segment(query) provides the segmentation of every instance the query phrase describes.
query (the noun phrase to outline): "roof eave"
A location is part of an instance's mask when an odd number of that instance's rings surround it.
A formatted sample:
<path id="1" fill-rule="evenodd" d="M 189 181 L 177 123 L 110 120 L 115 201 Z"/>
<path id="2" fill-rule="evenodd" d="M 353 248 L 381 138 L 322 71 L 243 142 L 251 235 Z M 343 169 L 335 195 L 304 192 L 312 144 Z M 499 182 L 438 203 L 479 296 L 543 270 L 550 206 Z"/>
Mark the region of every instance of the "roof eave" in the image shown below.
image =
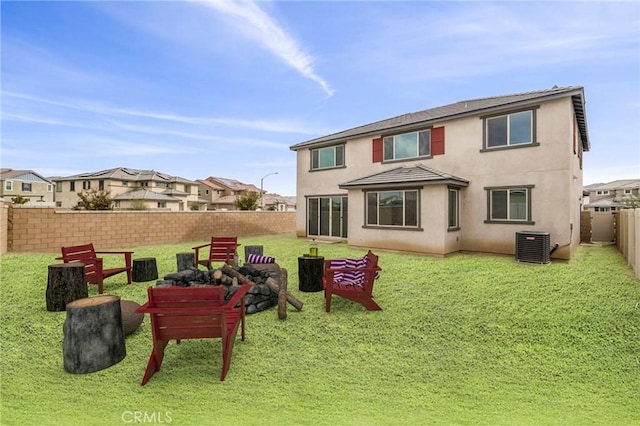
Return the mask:
<path id="1" fill-rule="evenodd" d="M 352 184 L 346 183 L 337 185 L 341 189 L 364 189 L 362 190 L 371 189 L 387 189 L 410 188 L 421 188 L 430 185 L 448 185 L 460 187 L 467 187 L 470 182 L 453 179 L 436 179 L 434 180 L 426 180 L 409 182 L 405 181 L 403 182 L 384 182 L 364 184 L 360 184 L 356 183 Z"/>

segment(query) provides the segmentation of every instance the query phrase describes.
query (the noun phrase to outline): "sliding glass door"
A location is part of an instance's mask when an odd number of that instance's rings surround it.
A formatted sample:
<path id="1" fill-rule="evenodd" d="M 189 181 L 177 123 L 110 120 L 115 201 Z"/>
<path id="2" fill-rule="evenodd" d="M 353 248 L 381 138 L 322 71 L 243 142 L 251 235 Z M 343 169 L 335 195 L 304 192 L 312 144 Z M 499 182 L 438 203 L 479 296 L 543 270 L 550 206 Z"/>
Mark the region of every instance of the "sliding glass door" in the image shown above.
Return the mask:
<path id="1" fill-rule="evenodd" d="M 309 197 L 307 210 L 308 214 L 308 235 L 313 236 L 327 236 L 347 238 L 347 228 L 348 218 L 347 214 L 348 200 L 347 196 L 337 196 L 335 197 Z"/>

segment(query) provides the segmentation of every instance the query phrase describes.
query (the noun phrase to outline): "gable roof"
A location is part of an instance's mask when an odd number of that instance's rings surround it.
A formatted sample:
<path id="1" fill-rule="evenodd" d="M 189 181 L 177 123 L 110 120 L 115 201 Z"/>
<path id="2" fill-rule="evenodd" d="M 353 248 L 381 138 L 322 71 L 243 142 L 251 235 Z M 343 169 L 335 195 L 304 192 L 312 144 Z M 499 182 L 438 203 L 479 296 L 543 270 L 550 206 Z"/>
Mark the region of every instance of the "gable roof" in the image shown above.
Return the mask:
<path id="1" fill-rule="evenodd" d="M 251 184 L 246 184 L 237 180 L 233 179 L 218 177 L 208 177 L 205 181 L 211 182 L 220 186 L 228 188 L 233 191 L 248 191 L 259 192 L 259 189 L 255 185 Z"/>
<path id="2" fill-rule="evenodd" d="M 140 170 L 120 167 L 94 172 L 88 172 L 65 177 L 55 177 L 50 180 L 57 181 L 88 179 L 107 179 L 125 181 L 149 181 L 171 183 L 178 183 L 195 184 L 195 182 L 177 176 L 173 176 L 153 170 Z"/>
<path id="3" fill-rule="evenodd" d="M 350 181 L 337 185 L 342 189 L 367 188 L 396 188 L 401 185 L 405 187 L 429 185 L 430 184 L 448 184 L 465 187 L 469 185 L 469 181 L 435 169 L 419 164 L 415 166 L 403 166 Z"/>
<path id="4" fill-rule="evenodd" d="M 344 141 L 358 137 L 372 136 L 393 131 L 405 131 L 447 120 L 472 115 L 485 114 L 495 110 L 518 107 L 541 101 L 546 101 L 571 96 L 581 137 L 584 151 L 588 151 L 590 147 L 585 114 L 584 88 L 580 86 L 559 87 L 555 86 L 550 89 L 507 95 L 460 101 L 452 104 L 401 115 L 310 140 L 290 146 L 293 151 L 314 146 L 321 146 Z"/>
<path id="5" fill-rule="evenodd" d="M 165 194 L 152 191 L 145 189 L 138 189 L 114 196 L 113 200 L 123 201 L 124 200 L 142 200 L 153 201 L 176 202 L 181 201 L 177 199 Z"/>
<path id="6" fill-rule="evenodd" d="M 35 182 L 51 184 L 53 183 L 32 170 L 14 170 L 10 168 L 2 168 L 0 171 L 0 180 L 16 180 L 28 182 Z"/>
<path id="7" fill-rule="evenodd" d="M 595 184 L 584 187 L 590 192 L 602 190 L 611 190 L 634 189 L 640 189 L 640 179 L 625 179 L 621 180 L 616 180 L 611 182 L 605 183 Z"/>

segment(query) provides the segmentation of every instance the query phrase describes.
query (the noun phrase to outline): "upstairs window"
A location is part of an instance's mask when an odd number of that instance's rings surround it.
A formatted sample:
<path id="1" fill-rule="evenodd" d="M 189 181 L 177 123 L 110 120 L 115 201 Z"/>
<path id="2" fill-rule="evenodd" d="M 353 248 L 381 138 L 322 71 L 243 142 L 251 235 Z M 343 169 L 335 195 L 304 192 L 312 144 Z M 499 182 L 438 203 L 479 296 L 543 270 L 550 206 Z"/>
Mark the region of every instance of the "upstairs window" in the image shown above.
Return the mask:
<path id="1" fill-rule="evenodd" d="M 431 143 L 430 139 L 430 130 L 423 130 L 425 131 L 412 132 L 391 136 L 383 137 L 383 160 L 388 161 L 413 158 L 425 157 L 430 155 L 430 147 Z"/>
<path id="2" fill-rule="evenodd" d="M 75 191 L 75 181 L 70 181 L 70 191 L 73 192 Z"/>
<path id="3" fill-rule="evenodd" d="M 62 192 L 62 188 L 63 188 L 62 182 L 56 182 L 56 192 Z"/>
<path id="4" fill-rule="evenodd" d="M 610 194 L 609 190 L 600 190 L 595 193 L 598 195 L 608 195 Z"/>
<path id="5" fill-rule="evenodd" d="M 509 114 L 489 117 L 484 117 L 484 149 L 490 150 L 498 148 L 513 147 L 535 144 L 535 110 L 528 110 Z"/>
<path id="6" fill-rule="evenodd" d="M 311 169 L 313 170 L 333 168 L 344 166 L 344 144 L 311 150 Z"/>
<path id="7" fill-rule="evenodd" d="M 82 182 L 83 188 L 83 190 L 87 190 L 91 189 L 91 181 L 87 180 L 86 180 Z"/>
<path id="8" fill-rule="evenodd" d="M 47 184 L 47 192 L 53 192 L 53 185 L 49 184 Z"/>
<path id="9" fill-rule="evenodd" d="M 31 192 L 32 190 L 32 183 L 30 182 L 22 182 L 21 188 L 22 190 L 22 192 Z"/>
<path id="10" fill-rule="evenodd" d="M 12 180 L 9 180 L 5 181 L 5 190 L 8 191 L 12 191 L 13 189 L 13 182 Z"/>

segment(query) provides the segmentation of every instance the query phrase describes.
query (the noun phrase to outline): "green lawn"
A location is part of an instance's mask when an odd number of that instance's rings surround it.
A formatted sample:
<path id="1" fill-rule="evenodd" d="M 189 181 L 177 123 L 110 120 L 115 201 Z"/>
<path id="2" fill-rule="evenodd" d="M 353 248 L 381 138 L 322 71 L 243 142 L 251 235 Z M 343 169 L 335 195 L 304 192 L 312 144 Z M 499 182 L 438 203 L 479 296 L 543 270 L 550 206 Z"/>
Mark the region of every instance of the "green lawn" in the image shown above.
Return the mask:
<path id="1" fill-rule="evenodd" d="M 59 254 L 5 254 L 0 258 L 1 341 L 1 425 L 110 425 L 140 423 L 186 425 L 412 425 L 416 424 L 471 425 L 640 425 L 640 284 L 615 247 L 582 246 L 573 261 L 541 265 L 517 264 L 512 257 L 460 253 L 444 259 L 378 251 L 383 272 L 373 291 L 383 311 L 367 312 L 359 305 L 335 297 L 331 313 L 324 312 L 323 294 L 298 292 L 297 257 L 308 249 L 307 241 L 290 236 L 240 238 L 242 245 L 263 245 L 265 254 L 276 257 L 281 266 L 288 269 L 290 292 L 305 303 L 301 313 L 290 307 L 286 321 L 278 320 L 276 308 L 247 317 L 247 341 L 236 341 L 230 370 L 225 381 L 220 383 L 221 347 L 219 340 L 192 340 L 168 346 L 163 366 L 144 388 L 140 384 L 151 348 L 149 319 L 126 340 L 127 357 L 113 367 L 83 375 L 68 374 L 63 370 L 62 345 L 65 312 L 47 312 L 45 297 L 48 267 Z M 156 257 L 160 276 L 176 270 L 175 253 L 188 251 L 196 243 L 134 248 L 136 257 Z M 155 282 L 127 285 L 122 274 L 105 280 L 105 293 L 142 303 L 146 300 L 146 287 Z M 364 255 L 365 249 L 352 249 L 343 244 L 320 244 L 320 254 L 327 258 Z M 97 286 L 90 286 L 89 296 L 97 295 Z"/>

